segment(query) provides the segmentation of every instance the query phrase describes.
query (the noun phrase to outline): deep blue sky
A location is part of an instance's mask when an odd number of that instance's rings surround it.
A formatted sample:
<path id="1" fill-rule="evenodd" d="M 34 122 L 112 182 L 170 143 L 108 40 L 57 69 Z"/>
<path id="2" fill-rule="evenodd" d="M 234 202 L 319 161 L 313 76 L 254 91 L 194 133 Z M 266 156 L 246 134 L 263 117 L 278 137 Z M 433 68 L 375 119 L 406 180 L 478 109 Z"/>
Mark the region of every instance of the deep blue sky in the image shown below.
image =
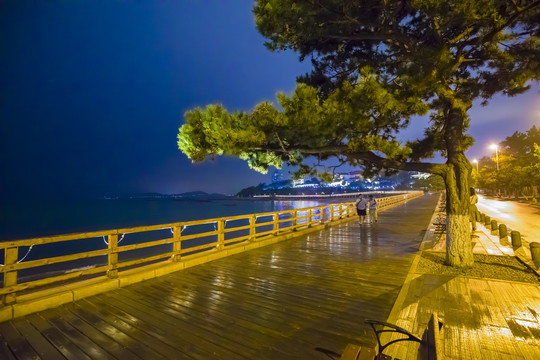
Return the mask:
<path id="1" fill-rule="evenodd" d="M 246 186 L 268 181 L 270 177 L 253 172 L 240 160 L 224 158 L 193 165 L 177 148 L 176 135 L 186 110 L 211 103 L 221 103 L 230 109 L 248 110 L 262 100 L 273 100 L 277 91 L 291 92 L 295 85 L 295 77 L 308 71 L 310 64 L 301 64 L 293 53 L 272 53 L 263 46 L 264 40 L 256 31 L 251 11 L 252 1 L 245 0 L 123 1 L 44 1 L 0 0 L 0 197 L 16 194 L 63 196 L 80 195 L 100 195 L 130 192 L 154 192 L 171 193 L 198 190 L 233 193 Z M 500 141 L 516 130 L 523 131 L 540 122 L 539 87 L 514 99 L 498 98 L 487 109 L 476 106 L 472 111 L 471 134 L 477 138 L 477 144 L 469 152 L 470 157 L 479 157 L 489 152 L 485 146 L 491 141 Z M 413 122 L 413 128 L 402 133 L 404 138 L 417 137 L 424 129 Z"/>

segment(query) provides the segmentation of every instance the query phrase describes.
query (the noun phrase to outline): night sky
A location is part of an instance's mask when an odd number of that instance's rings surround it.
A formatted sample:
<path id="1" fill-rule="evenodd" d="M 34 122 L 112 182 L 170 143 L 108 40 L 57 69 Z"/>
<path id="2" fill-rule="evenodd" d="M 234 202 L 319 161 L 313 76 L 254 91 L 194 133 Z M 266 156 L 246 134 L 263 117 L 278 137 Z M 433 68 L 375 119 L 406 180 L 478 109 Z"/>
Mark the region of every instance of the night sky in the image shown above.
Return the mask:
<path id="1" fill-rule="evenodd" d="M 276 91 L 293 91 L 296 77 L 309 70 L 309 63 L 300 63 L 294 53 L 272 53 L 263 46 L 264 39 L 257 33 L 251 11 L 252 1 L 231 0 L 195 1 L 43 1 L 3 0 L 0 6 L 0 198 L 22 196 L 47 197 L 97 196 L 136 192 L 175 193 L 198 190 L 232 194 L 247 186 L 270 181 L 270 175 L 262 175 L 250 170 L 245 162 L 229 157 L 194 165 L 177 149 L 176 136 L 186 110 L 211 103 L 220 103 L 229 109 L 249 110 L 262 100 L 274 100 Z M 514 98 L 497 97 L 488 107 L 475 106 L 471 111 L 471 135 L 477 138 L 475 146 L 467 153 L 471 159 L 489 154 L 488 143 L 500 141 L 517 130 L 523 131 L 540 122 L 539 86 L 535 85 L 532 91 Z M 423 119 L 417 119 L 408 130 L 400 133 L 402 140 L 423 134 Z"/>

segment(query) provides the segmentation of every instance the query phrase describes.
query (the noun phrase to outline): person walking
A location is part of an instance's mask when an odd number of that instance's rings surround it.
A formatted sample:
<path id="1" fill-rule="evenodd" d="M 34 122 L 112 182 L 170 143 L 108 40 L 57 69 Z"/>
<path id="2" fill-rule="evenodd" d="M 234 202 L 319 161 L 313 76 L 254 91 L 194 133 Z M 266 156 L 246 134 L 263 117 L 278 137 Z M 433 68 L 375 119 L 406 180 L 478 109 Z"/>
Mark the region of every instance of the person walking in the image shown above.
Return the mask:
<path id="1" fill-rule="evenodd" d="M 378 222 L 378 215 L 377 208 L 378 206 L 377 201 L 374 197 L 373 195 L 369 195 L 369 219 L 370 223 L 377 222 Z"/>
<path id="2" fill-rule="evenodd" d="M 367 212 L 368 201 L 366 200 L 364 196 L 360 195 L 356 201 L 357 215 L 358 213 L 359 219 L 359 223 L 362 224 L 364 223 Z"/>

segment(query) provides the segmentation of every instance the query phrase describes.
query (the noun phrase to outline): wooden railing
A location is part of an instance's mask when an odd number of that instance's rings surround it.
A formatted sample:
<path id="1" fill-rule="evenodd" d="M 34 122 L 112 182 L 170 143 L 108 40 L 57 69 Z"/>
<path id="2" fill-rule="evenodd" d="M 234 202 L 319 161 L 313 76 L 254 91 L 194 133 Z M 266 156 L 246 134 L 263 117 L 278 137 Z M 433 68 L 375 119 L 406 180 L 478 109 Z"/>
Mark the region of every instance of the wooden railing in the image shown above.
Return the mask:
<path id="1" fill-rule="evenodd" d="M 221 251 L 241 242 L 256 242 L 269 237 L 323 224 L 356 215 L 355 202 L 348 202 L 314 207 L 183 222 L 82 233 L 0 242 L 0 252 L 4 252 L 4 264 L 0 266 L 0 273 L 4 273 L 1 291 L 3 305 L 16 304 L 18 294 L 50 286 L 59 286 L 67 281 L 73 282 L 95 277 L 117 278 L 122 276 L 122 271 L 159 262 L 181 261 L 185 257 L 211 251 Z M 378 199 L 379 209 L 382 210 L 423 194 L 421 191 L 407 193 Z M 69 254 L 54 256 L 46 252 L 51 252 L 57 255 L 61 250 Z M 33 252 L 35 256 L 27 256 Z"/>

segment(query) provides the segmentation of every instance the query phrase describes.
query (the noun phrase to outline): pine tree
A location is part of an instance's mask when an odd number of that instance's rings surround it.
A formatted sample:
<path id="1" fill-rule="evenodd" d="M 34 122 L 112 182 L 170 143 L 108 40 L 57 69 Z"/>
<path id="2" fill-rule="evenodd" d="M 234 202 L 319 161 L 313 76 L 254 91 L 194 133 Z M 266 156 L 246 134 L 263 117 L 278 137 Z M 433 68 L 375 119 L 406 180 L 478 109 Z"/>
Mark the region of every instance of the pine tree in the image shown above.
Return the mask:
<path id="1" fill-rule="evenodd" d="M 463 152 L 474 142 L 466 133 L 469 123 L 468 111 L 474 99 L 481 98 L 487 100 L 497 93 L 513 95 L 526 91 L 530 83 L 540 78 L 540 1 L 508 1 L 486 0 L 469 1 L 443 0 L 331 1 L 257 0 L 254 9 L 257 28 L 268 40 L 265 46 L 274 51 L 292 49 L 303 59 L 310 58 L 314 71 L 298 78 L 299 83 L 293 95 L 278 94 L 279 109 L 268 102 L 259 103 L 251 112 L 228 112 L 220 105 L 210 105 L 205 109 L 198 108 L 186 113 L 186 124 L 179 129 L 179 148 L 196 162 L 210 156 L 226 154 L 246 159 L 255 170 L 264 171 L 270 166 L 280 167 L 283 162 L 301 166 L 299 170 L 307 174 L 317 171 L 305 161 L 312 157 L 322 161 L 334 157 L 340 162 L 363 167 L 368 175 L 386 169 L 428 172 L 442 177 L 446 186 L 447 222 L 447 264 L 465 268 L 473 264 L 469 219 L 469 185 L 472 167 Z M 409 125 L 412 115 L 423 115 L 428 113 L 432 119 L 423 139 L 405 144 L 396 142 L 395 133 Z M 444 165 L 422 162 L 438 151 L 448 160 Z"/>

